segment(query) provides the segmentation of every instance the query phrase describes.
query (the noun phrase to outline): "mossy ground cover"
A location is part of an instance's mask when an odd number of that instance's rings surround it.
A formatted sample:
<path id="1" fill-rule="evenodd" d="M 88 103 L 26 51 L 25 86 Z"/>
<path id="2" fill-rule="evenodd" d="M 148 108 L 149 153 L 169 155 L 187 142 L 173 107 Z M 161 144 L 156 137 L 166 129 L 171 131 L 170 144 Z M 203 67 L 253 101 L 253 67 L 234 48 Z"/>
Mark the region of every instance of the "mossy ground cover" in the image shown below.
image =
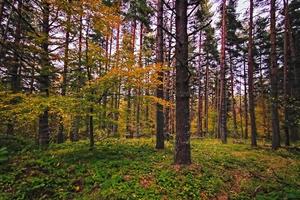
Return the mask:
<path id="1" fill-rule="evenodd" d="M 47 151 L 33 150 L 22 152 L 10 158 L 8 162 L 0 166 L 0 199 L 84 199 L 88 200 L 97 199 L 168 199 L 172 200 L 185 199 L 300 199 L 300 155 L 297 151 L 282 149 L 273 152 L 268 148 L 263 147 L 251 149 L 248 144 L 232 144 L 223 145 L 217 140 L 208 139 L 202 140 L 192 139 L 192 148 L 193 164 L 185 167 L 173 165 L 173 143 L 168 142 L 165 150 L 157 151 L 153 148 L 155 143 L 153 139 L 106 139 L 97 143 L 94 151 L 89 151 L 87 142 L 67 143 L 60 145 L 52 145 Z"/>

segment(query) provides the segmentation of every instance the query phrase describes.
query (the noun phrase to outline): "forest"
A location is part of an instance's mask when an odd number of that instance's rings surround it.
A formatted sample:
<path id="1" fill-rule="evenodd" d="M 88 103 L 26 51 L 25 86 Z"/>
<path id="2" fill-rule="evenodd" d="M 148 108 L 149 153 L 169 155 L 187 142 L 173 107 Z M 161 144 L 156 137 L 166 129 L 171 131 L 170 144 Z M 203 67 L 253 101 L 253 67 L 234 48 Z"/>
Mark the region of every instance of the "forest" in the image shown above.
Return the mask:
<path id="1" fill-rule="evenodd" d="M 300 0 L 0 0 L 0 200 L 93 199 L 153 199 L 170 200 L 213 199 L 217 200 L 236 199 L 300 199 Z"/>

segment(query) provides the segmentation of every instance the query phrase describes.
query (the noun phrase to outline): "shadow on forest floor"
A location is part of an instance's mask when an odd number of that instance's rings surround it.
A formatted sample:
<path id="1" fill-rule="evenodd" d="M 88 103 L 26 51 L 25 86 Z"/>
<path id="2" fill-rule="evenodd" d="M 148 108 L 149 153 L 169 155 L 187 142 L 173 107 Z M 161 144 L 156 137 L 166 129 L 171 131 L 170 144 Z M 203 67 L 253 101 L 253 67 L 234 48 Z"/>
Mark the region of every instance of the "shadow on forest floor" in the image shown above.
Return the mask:
<path id="1" fill-rule="evenodd" d="M 212 139 L 200 140 L 192 139 L 192 155 L 193 165 L 186 167 L 173 165 L 173 149 L 172 142 L 167 142 L 165 150 L 156 151 L 154 147 L 154 139 L 106 139 L 96 143 L 94 151 L 89 150 L 87 141 L 52 145 L 47 151 L 34 150 L 25 152 L 13 157 L 10 162 L 0 167 L 0 199 L 111 199 L 218 199 L 222 198 L 239 199 L 267 198 L 278 199 L 300 197 L 299 183 L 300 177 L 300 158 L 298 152 L 290 152 L 283 148 L 276 151 L 263 147 L 252 149 L 246 144 L 231 144 L 223 145 L 217 140 Z"/>

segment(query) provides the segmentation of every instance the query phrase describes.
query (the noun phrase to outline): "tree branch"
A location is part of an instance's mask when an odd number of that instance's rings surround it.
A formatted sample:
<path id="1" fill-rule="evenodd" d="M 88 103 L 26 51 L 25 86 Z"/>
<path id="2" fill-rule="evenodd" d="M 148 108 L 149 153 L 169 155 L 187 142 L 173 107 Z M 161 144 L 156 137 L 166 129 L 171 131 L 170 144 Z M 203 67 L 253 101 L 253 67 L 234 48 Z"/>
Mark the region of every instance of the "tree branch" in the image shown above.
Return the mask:
<path id="1" fill-rule="evenodd" d="M 208 23 L 203 26 L 200 27 L 189 34 L 187 35 L 189 36 L 193 35 L 198 32 L 209 26 L 211 24 L 212 20 L 211 19 Z"/>

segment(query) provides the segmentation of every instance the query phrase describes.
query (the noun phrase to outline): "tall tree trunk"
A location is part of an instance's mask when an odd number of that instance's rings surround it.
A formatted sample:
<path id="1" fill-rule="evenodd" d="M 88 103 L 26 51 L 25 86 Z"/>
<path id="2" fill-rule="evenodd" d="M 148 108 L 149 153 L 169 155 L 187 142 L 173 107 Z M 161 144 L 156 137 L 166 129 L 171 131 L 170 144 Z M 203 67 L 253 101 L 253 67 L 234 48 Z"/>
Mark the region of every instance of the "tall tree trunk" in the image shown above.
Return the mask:
<path id="1" fill-rule="evenodd" d="M 259 64 L 260 80 L 259 78 L 260 86 L 260 90 L 262 102 L 262 107 L 263 123 L 263 127 L 264 131 L 263 134 L 266 138 L 266 140 L 270 140 L 269 134 L 267 128 L 268 119 L 267 114 L 266 105 L 266 101 L 265 90 L 263 81 L 263 77 L 262 60 L 262 52 L 260 52 L 259 57 Z"/>
<path id="2" fill-rule="evenodd" d="M 233 137 L 236 138 L 237 138 L 238 134 L 237 127 L 237 121 L 236 108 L 235 106 L 236 104 L 234 92 L 234 73 L 232 63 L 232 59 L 231 55 L 229 55 L 230 57 L 230 80 L 231 84 L 230 82 L 231 90 L 231 106 L 233 118 Z"/>
<path id="3" fill-rule="evenodd" d="M 14 37 L 14 44 L 16 49 L 15 50 L 13 54 L 14 55 L 13 60 L 10 71 L 11 78 L 10 82 L 11 86 L 12 93 L 16 93 L 21 91 L 21 78 L 20 76 L 21 66 L 19 57 L 22 52 L 21 47 L 22 49 L 21 44 L 22 24 L 22 20 L 20 16 L 19 16 L 17 20 L 16 29 Z M 7 135 L 11 135 L 14 134 L 14 119 L 8 119 L 7 128 Z M 22 0 L 18 0 L 17 11 L 20 15 L 22 14 L 23 6 L 23 2 Z M 4 7 L 4 2 L 1 3 L 1 9 L 3 5 Z M 15 104 L 15 101 L 10 103 Z M 1 19 L 0 22 L 1 24 Z"/>
<path id="4" fill-rule="evenodd" d="M 295 45 L 293 35 L 293 33 L 290 20 L 290 16 L 288 15 L 289 16 L 287 19 L 288 33 L 290 52 L 290 65 L 289 69 L 294 72 L 292 73 L 290 73 L 291 80 L 294 79 L 292 80 L 294 81 L 290 81 L 289 86 L 291 87 L 290 96 L 291 97 L 297 101 L 299 101 L 300 94 L 300 90 L 299 85 L 300 87 L 299 80 L 299 70 L 297 66 L 297 59 Z M 299 133 L 298 135 L 299 126 L 295 120 L 291 120 L 292 122 L 292 126 L 290 123 L 290 129 L 291 127 L 290 133 L 290 137 L 291 141 L 295 141 L 299 140 Z M 290 116 L 290 119 L 292 119 L 292 116 Z"/>
<path id="5" fill-rule="evenodd" d="M 0 0 L 0 25 L 2 23 L 4 11 L 5 5 L 5 0 Z"/>
<path id="6" fill-rule="evenodd" d="M 227 111 L 226 107 L 227 103 L 226 90 L 226 77 L 225 72 L 226 74 L 225 58 L 225 54 L 226 34 L 227 30 L 226 25 L 226 0 L 223 0 L 222 13 L 222 18 L 221 47 L 221 55 L 220 68 L 221 72 L 220 97 L 220 132 L 222 143 L 227 143 Z"/>
<path id="7" fill-rule="evenodd" d="M 242 99 L 242 75 L 240 78 L 240 86 L 239 101 L 239 109 L 240 121 L 241 135 L 240 134 L 241 138 L 240 136 L 241 139 L 244 138 L 244 132 L 243 117 L 243 111 L 242 106 L 243 108 Z"/>
<path id="8" fill-rule="evenodd" d="M 204 109 L 205 119 L 205 133 L 207 137 L 209 133 L 208 132 L 208 128 L 209 118 L 208 111 L 209 105 L 208 90 L 209 74 L 209 67 L 208 58 L 206 61 L 205 78 L 205 88 L 204 92 L 205 98 L 205 105 Z M 207 53 L 208 55 L 208 52 Z"/>
<path id="9" fill-rule="evenodd" d="M 102 111 L 100 112 L 99 119 L 100 117 L 99 121 L 100 121 L 99 125 L 101 129 L 106 131 L 107 125 L 107 106 L 108 99 L 106 94 L 104 94 L 102 101 Z M 109 64 L 109 55 L 110 37 L 108 33 L 107 33 L 105 41 L 105 64 L 104 73 L 102 74 L 106 74 L 108 72 Z M 101 101 L 98 103 L 101 104 Z"/>
<path id="10" fill-rule="evenodd" d="M 162 30 L 163 24 L 163 2 L 162 0 L 158 0 L 157 5 L 157 11 L 158 9 L 157 18 L 157 36 L 156 40 L 157 44 L 156 53 L 156 61 L 157 65 L 159 65 L 163 66 L 164 62 L 163 49 L 163 28 Z M 156 149 L 164 149 L 164 119 L 163 106 L 159 103 L 157 103 L 156 108 L 156 125 L 157 123 L 156 130 Z M 158 73 L 158 79 L 160 82 L 156 90 L 156 95 L 157 97 L 162 99 L 164 98 L 163 91 L 164 91 L 163 86 L 163 77 L 164 75 L 162 70 L 161 69 Z"/>
<path id="11" fill-rule="evenodd" d="M 215 90 L 216 94 L 215 107 L 216 114 L 217 112 L 214 122 L 214 126 L 215 138 L 220 138 L 220 114 L 219 116 L 220 110 L 219 112 L 220 108 L 220 85 L 219 74 L 217 74 L 216 77 L 216 92 Z"/>
<path id="12" fill-rule="evenodd" d="M 202 46 L 202 32 L 200 32 L 199 37 L 199 53 L 198 70 L 198 109 L 197 126 L 197 134 L 199 137 L 203 137 L 202 120 L 203 116 L 202 112 L 203 108 L 203 101 L 201 87 L 202 86 L 201 79 L 202 79 L 201 74 L 201 66 L 202 62 L 201 58 Z"/>
<path id="13" fill-rule="evenodd" d="M 168 68 L 164 76 L 166 84 L 165 91 L 165 100 L 169 102 L 170 102 L 172 96 L 171 91 L 172 93 L 172 74 L 171 70 L 172 60 L 172 39 L 173 39 L 171 35 L 169 35 L 168 38 L 167 58 L 167 64 Z M 172 106 L 167 106 L 165 109 L 165 133 L 173 134 L 172 133 L 172 125 L 171 118 L 172 110 Z M 169 26 L 169 30 L 172 34 L 173 30 L 173 25 L 174 13 L 172 12 L 169 20 L 170 28 Z M 172 3 L 173 5 L 173 0 Z"/>
<path id="14" fill-rule="evenodd" d="M 250 9 L 249 28 L 249 35 L 248 54 L 248 79 L 249 99 L 249 110 L 250 114 L 251 132 L 251 145 L 252 147 L 256 147 L 257 145 L 256 137 L 257 133 L 256 127 L 255 108 L 254 96 L 253 85 L 254 64 L 253 51 L 253 11 L 254 9 L 253 0 L 250 0 Z"/>
<path id="15" fill-rule="evenodd" d="M 120 32 L 121 26 L 119 23 L 117 28 L 116 43 L 116 64 L 116 68 L 119 68 L 119 58 L 120 40 Z M 115 136 L 118 132 L 118 124 L 117 124 L 119 117 L 119 113 L 118 111 L 114 113 L 113 116 L 115 123 L 114 122 L 113 127 L 112 134 Z M 119 109 L 118 105 L 119 105 L 120 96 L 119 93 L 121 93 L 117 90 L 120 88 L 120 84 L 119 83 L 116 87 L 116 91 L 114 104 L 114 108 L 117 110 Z M 119 9 L 121 9 L 121 2 L 123 1 L 120 1 L 119 4 Z"/>
<path id="16" fill-rule="evenodd" d="M 289 83 L 289 67 L 288 63 L 289 55 L 289 27 L 288 23 L 289 19 L 288 11 L 289 13 L 288 7 L 289 9 L 289 4 L 288 0 L 284 0 L 284 48 L 284 88 L 284 119 L 285 119 L 284 123 L 285 141 L 285 145 L 288 146 L 290 145 L 290 135 L 289 131 L 291 128 L 289 124 L 290 124 L 290 120 L 289 117 L 290 113 L 289 106 L 290 88 Z"/>
<path id="17" fill-rule="evenodd" d="M 49 21 L 50 11 L 50 7 L 49 3 L 45 0 L 42 3 L 43 12 L 42 15 L 42 28 L 43 36 L 41 45 L 42 49 L 41 58 L 41 64 L 42 68 L 40 74 L 40 89 L 41 93 L 45 95 L 47 97 L 49 97 L 49 92 L 50 82 L 49 78 L 50 74 L 50 69 L 49 46 L 49 38 L 50 26 Z M 50 140 L 49 126 L 48 119 L 48 107 L 47 107 L 40 116 L 39 119 L 39 144 L 41 148 L 47 148 L 49 144 Z"/>
<path id="18" fill-rule="evenodd" d="M 270 30 L 271 50 L 270 60 L 271 62 L 271 100 L 272 127 L 272 149 L 278 149 L 280 146 L 280 131 L 279 127 L 278 100 L 278 71 L 276 51 L 276 0 L 271 0 L 270 8 L 271 24 Z"/>
<path id="19" fill-rule="evenodd" d="M 79 25 L 79 37 L 78 60 L 78 71 L 77 82 L 78 82 L 77 91 L 75 92 L 79 93 L 80 89 L 83 85 L 82 68 L 82 52 L 83 34 L 83 21 L 82 10 L 80 14 Z M 80 117 L 79 115 L 75 115 L 73 122 L 72 120 L 72 125 L 70 133 L 70 140 L 73 142 L 78 141 L 79 137 L 79 133 Z M 86 44 L 87 48 L 88 50 L 88 44 Z M 85 61 L 88 62 L 88 59 Z M 88 52 L 87 49 L 86 52 Z"/>
<path id="20" fill-rule="evenodd" d="M 129 134 L 130 139 L 131 137 L 132 139 L 134 134 L 133 132 L 131 123 L 132 107 L 131 109 L 132 105 L 131 99 L 132 94 L 132 90 L 129 85 L 129 87 L 127 91 L 127 108 L 126 125 L 126 133 Z M 134 57 L 135 59 L 134 53 L 135 49 L 136 37 L 136 20 L 133 20 L 131 27 L 132 37 L 131 46 L 132 44 L 131 50 L 133 62 L 135 60 Z"/>
<path id="21" fill-rule="evenodd" d="M 190 164 L 191 162 L 190 134 L 189 103 L 190 93 L 189 84 L 190 74 L 189 76 L 188 61 L 188 42 L 187 25 L 188 21 L 187 14 L 187 1 L 176 0 L 175 4 L 176 16 L 176 39 L 177 37 L 175 54 L 176 60 L 176 131 L 175 154 L 175 164 Z"/>
<path id="22" fill-rule="evenodd" d="M 69 64 L 69 45 L 70 41 L 71 17 L 71 8 L 68 4 L 67 7 L 67 12 L 66 29 L 65 38 L 65 42 L 64 47 L 65 45 L 64 54 L 64 63 L 63 74 L 62 78 L 63 78 L 62 86 L 62 90 L 61 95 L 64 96 L 66 95 L 67 85 L 67 76 Z M 60 120 L 59 129 L 57 137 L 57 143 L 63 143 L 64 141 L 64 128 L 63 119 L 60 115 Z M 70 5 L 71 1 L 71 0 L 69 0 L 68 2 Z"/>
<path id="23" fill-rule="evenodd" d="M 246 63 L 246 59 L 244 55 L 244 101 L 245 117 L 245 139 L 248 139 L 248 97 L 247 82 L 247 78 Z"/>
<path id="24" fill-rule="evenodd" d="M 91 68 L 89 64 L 89 54 L 88 56 L 89 48 L 89 36 L 90 24 L 90 20 L 89 15 L 87 19 L 86 32 L 86 41 L 85 39 L 86 46 L 85 55 L 86 59 L 86 63 L 87 75 L 89 83 L 90 85 L 90 81 L 92 80 L 92 73 Z M 94 149 L 94 130 L 93 117 L 94 109 L 92 104 L 89 108 L 88 120 L 89 132 L 89 139 L 90 145 L 89 149 L 92 150 Z M 91 95 L 94 95 L 94 93 L 92 90 Z"/>
<path id="25" fill-rule="evenodd" d="M 140 118 L 141 102 L 141 87 L 138 87 L 137 96 L 137 103 L 136 101 L 137 106 L 136 110 L 136 135 L 140 135 L 141 127 Z M 142 60 L 143 52 L 143 23 L 141 23 L 140 26 L 140 42 L 139 47 L 140 45 L 139 59 L 138 64 L 141 69 L 143 66 Z"/>

